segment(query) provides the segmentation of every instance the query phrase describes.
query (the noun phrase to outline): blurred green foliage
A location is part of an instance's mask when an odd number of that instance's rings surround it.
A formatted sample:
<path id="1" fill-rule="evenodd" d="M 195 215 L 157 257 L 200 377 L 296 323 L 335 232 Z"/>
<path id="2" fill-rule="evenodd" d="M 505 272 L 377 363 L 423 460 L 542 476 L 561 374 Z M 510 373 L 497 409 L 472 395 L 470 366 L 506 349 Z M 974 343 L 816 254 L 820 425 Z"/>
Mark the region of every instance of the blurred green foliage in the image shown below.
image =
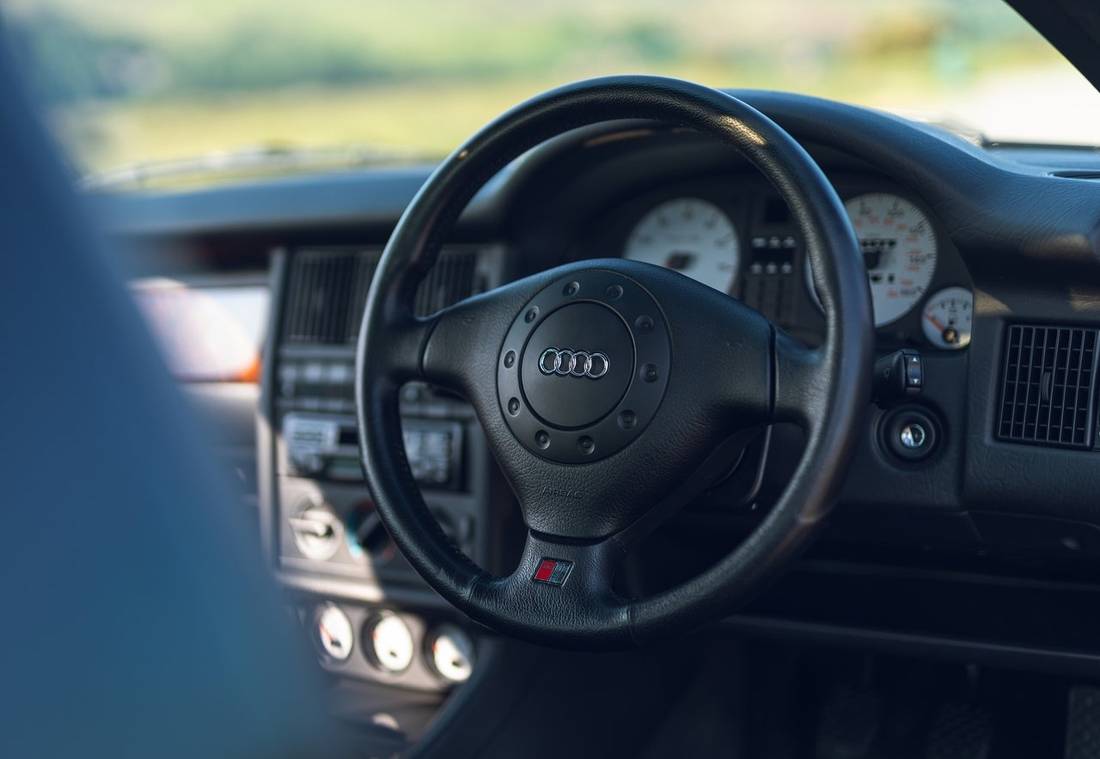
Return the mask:
<path id="1" fill-rule="evenodd" d="M 765 4 L 726 0 L 486 0 L 448 1 L 288 0 L 7 0 L 4 21 L 30 77 L 83 168 L 102 168 L 142 160 L 172 158 L 251 145 L 316 145 L 361 142 L 439 154 L 505 107 L 548 86 L 595 74 L 644 71 L 688 77 L 713 85 L 773 87 L 873 102 L 889 87 L 917 97 L 1000 66 L 1056 60 L 1039 37 L 998 0 L 769 0 Z"/>

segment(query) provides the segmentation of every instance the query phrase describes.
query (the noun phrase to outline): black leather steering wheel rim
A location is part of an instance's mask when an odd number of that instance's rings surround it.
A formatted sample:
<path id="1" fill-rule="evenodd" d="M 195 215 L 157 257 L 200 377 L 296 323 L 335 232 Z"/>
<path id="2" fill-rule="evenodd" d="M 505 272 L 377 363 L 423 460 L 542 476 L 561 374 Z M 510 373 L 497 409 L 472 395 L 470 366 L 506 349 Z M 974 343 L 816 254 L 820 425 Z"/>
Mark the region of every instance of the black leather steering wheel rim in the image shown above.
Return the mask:
<path id="1" fill-rule="evenodd" d="M 399 549 L 436 592 L 477 621 L 512 635 L 543 643 L 588 648 L 617 647 L 679 632 L 729 611 L 788 563 L 815 533 L 835 498 L 868 407 L 873 343 L 871 304 L 863 262 L 850 224 L 837 193 L 805 150 L 769 118 L 728 94 L 672 78 L 629 76 L 584 81 L 545 93 L 506 113 L 483 129 L 439 166 L 406 209 L 385 250 L 370 289 L 358 343 L 356 383 L 362 459 L 378 512 Z M 826 342 L 816 350 L 805 349 L 742 304 L 669 271 L 621 260 L 587 261 L 536 274 L 423 319 L 412 314 L 416 288 L 436 259 L 444 236 L 477 190 L 508 162 L 553 136 L 595 122 L 639 118 L 665 122 L 710 134 L 740 150 L 779 189 L 803 236 L 826 318 Z M 692 474 L 723 439 L 739 429 L 776 421 L 795 421 L 806 429 L 806 445 L 795 473 L 769 513 L 744 542 L 714 566 L 681 586 L 643 600 L 620 599 L 610 587 L 614 569 L 630 546 L 691 496 Z M 529 532 L 523 558 L 513 574 L 491 578 L 448 541 L 425 505 L 404 455 L 397 398 L 400 385 L 416 378 L 457 389 L 473 403 L 491 446 L 517 494 Z M 624 324 L 630 338 L 616 343 L 615 367 L 629 366 L 625 395 L 642 405 L 658 394 L 655 408 L 623 434 L 622 401 L 582 431 L 553 421 L 522 389 L 543 380 L 527 370 L 553 315 L 608 323 L 607 336 Z M 585 403 L 607 385 L 552 385 L 545 401 L 560 410 L 565 387 Z M 539 580 L 548 561 L 565 573 L 562 583 Z M 535 428 L 549 440 L 533 441 L 526 431 Z M 510 382 L 522 388 L 512 397 L 504 389 Z M 574 323 L 564 334 L 583 334 Z"/>

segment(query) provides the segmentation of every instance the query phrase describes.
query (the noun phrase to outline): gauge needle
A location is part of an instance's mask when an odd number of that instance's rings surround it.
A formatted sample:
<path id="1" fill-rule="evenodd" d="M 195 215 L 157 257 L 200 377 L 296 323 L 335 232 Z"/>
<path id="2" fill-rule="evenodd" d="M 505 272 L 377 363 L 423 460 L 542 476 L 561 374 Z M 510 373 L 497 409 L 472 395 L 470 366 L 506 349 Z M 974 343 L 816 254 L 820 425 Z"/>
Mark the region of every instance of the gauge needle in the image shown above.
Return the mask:
<path id="1" fill-rule="evenodd" d="M 342 647 L 339 640 L 322 624 L 318 626 L 320 633 L 325 637 L 330 645 L 334 645 L 338 647 Z"/>
<path id="2" fill-rule="evenodd" d="M 926 318 L 938 329 L 939 329 L 941 332 L 947 328 L 933 315 L 927 315 Z"/>

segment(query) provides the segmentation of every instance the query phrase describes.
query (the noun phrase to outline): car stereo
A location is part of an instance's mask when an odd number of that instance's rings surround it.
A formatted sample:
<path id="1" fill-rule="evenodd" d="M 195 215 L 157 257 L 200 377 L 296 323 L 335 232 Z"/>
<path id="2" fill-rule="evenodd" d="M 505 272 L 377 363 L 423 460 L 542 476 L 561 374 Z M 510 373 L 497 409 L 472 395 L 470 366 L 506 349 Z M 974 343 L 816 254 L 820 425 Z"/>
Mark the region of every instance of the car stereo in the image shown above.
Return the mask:
<path id="1" fill-rule="evenodd" d="M 414 573 L 397 553 L 376 515 L 360 461 L 355 399 L 356 340 L 370 282 L 382 253 L 380 248 L 319 247 L 277 252 L 273 278 L 273 310 L 264 383 L 268 451 L 261 456 L 270 466 L 265 502 L 260 503 L 269 528 L 268 541 L 279 570 L 303 577 L 338 575 L 372 586 L 392 578 L 408 583 Z M 477 559 L 487 545 L 487 518 L 490 456 L 472 408 L 464 400 L 415 381 L 401 388 L 399 403 L 407 460 L 431 513 L 458 545 Z M 502 280 L 503 249 L 498 246 L 446 246 L 415 297 L 416 314 L 427 315 L 478 292 L 497 286 Z"/>
<path id="2" fill-rule="evenodd" d="M 282 416 L 282 434 L 287 454 L 287 474 L 344 482 L 362 482 L 363 476 L 359 453 L 357 426 L 355 417 L 293 412 Z M 402 419 L 406 455 L 415 480 L 424 488 L 460 490 L 462 486 L 463 429 L 461 423 L 453 419 L 429 419 L 407 416 Z"/>

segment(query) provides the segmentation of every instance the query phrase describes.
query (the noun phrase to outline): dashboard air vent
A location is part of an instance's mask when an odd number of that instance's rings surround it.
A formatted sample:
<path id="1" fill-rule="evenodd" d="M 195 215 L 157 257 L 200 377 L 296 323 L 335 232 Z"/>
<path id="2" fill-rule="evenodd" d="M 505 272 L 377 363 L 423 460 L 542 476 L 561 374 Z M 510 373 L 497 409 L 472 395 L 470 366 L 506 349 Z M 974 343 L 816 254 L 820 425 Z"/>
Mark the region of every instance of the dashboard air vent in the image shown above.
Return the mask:
<path id="1" fill-rule="evenodd" d="M 373 274 L 381 257 L 381 250 L 314 249 L 292 252 L 288 269 L 286 303 L 283 318 L 283 342 L 287 344 L 347 344 L 355 341 Z M 427 315 L 468 297 L 480 289 L 476 277 L 478 254 L 475 249 L 445 249 L 418 290 L 415 305 L 417 315 Z"/>
<path id="2" fill-rule="evenodd" d="M 1008 328 L 1003 365 L 1002 390 L 997 435 L 1002 440 L 1029 444 L 1093 448 L 1096 391 L 1098 330 L 1093 328 L 1013 325 Z"/>
<path id="3" fill-rule="evenodd" d="M 477 253 L 471 250 L 448 250 L 443 253 L 420 287 L 416 296 L 415 309 L 417 315 L 424 316 L 438 311 L 475 293 L 475 278 L 477 266 Z"/>

